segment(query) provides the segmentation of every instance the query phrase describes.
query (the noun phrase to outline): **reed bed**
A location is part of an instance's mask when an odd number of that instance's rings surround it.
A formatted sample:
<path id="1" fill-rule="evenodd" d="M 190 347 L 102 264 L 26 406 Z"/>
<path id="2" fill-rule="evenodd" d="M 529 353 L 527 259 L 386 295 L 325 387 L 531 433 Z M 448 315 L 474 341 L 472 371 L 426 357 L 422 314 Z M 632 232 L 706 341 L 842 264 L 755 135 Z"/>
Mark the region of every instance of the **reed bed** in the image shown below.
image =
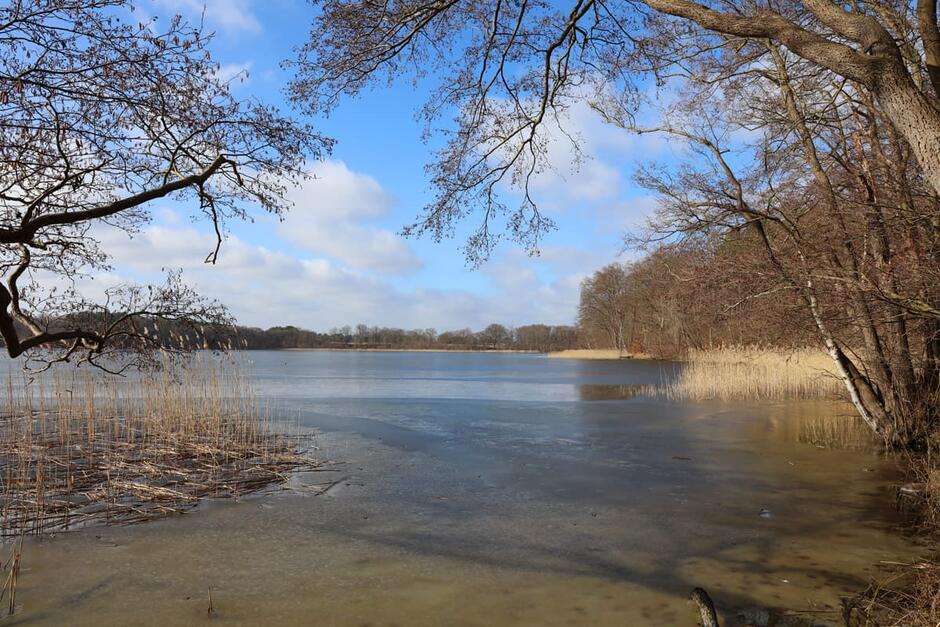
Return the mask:
<path id="1" fill-rule="evenodd" d="M 881 562 L 882 571 L 877 581 L 873 581 L 866 590 L 855 596 L 843 600 L 843 620 L 845 625 L 852 627 L 936 627 L 940 622 L 940 564 L 932 558 L 909 563 Z"/>
<path id="2" fill-rule="evenodd" d="M 614 349 L 567 349 L 559 351 L 550 352 L 546 355 L 550 358 L 573 359 L 616 360 L 625 359 L 654 359 L 650 354 L 625 352 Z"/>
<path id="3" fill-rule="evenodd" d="M 664 392 L 670 398 L 678 400 L 705 400 L 714 399 L 722 401 L 841 398 L 844 394 L 844 387 L 836 375 L 832 361 L 824 352 L 811 348 L 787 350 L 749 346 L 738 346 L 690 351 L 687 361 L 677 378 L 665 387 Z"/>
<path id="4" fill-rule="evenodd" d="M 7 375 L 5 407 L 0 418 L 0 537 L 10 537 L 66 530 L 97 523 L 132 524 L 186 511 L 207 498 L 235 498 L 286 482 L 293 472 L 320 468 L 308 438 L 275 432 L 269 412 L 260 410 L 242 368 L 203 364 L 125 379 L 107 378 L 73 369 L 60 369 L 31 381 L 21 380 L 18 374 Z"/>

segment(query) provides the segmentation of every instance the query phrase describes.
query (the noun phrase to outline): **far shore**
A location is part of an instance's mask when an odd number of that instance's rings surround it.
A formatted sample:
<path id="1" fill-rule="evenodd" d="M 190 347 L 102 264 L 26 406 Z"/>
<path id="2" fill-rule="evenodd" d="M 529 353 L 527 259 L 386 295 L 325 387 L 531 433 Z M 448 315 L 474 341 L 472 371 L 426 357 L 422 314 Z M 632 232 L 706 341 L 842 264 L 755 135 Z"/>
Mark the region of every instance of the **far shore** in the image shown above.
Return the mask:
<path id="1" fill-rule="evenodd" d="M 640 353 L 628 353 L 610 349 L 571 349 L 548 353 L 548 357 L 553 358 L 582 359 L 610 360 L 631 359 L 654 359 L 651 355 Z"/>
<path id="2" fill-rule="evenodd" d="M 295 348 L 269 349 L 274 350 L 309 352 L 400 352 L 455 353 L 523 353 L 536 354 L 540 351 L 513 349 L 444 349 L 438 348 L 426 349 L 404 348 L 359 348 L 353 347 L 339 348 L 314 347 L 310 348 Z"/>
<path id="3" fill-rule="evenodd" d="M 295 352 L 390 352 L 413 353 L 502 353 L 541 354 L 550 358 L 573 359 L 612 360 L 645 360 L 656 359 L 652 355 L 641 353 L 633 353 L 623 352 L 613 349 L 571 349 L 551 352 L 516 349 L 493 349 L 483 348 L 479 349 L 467 348 L 429 348 L 425 349 L 415 348 L 340 347 L 311 347 L 309 348 L 288 348 L 254 349 L 255 350 L 273 350 Z"/>

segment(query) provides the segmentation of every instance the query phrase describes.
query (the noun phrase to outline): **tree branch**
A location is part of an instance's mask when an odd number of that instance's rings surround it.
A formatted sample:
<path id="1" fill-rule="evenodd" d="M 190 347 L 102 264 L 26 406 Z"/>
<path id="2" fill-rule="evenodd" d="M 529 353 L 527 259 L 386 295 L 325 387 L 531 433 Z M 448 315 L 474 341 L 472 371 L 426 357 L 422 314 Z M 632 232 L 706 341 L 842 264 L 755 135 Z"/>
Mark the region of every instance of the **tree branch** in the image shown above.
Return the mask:
<path id="1" fill-rule="evenodd" d="M 780 42 L 797 55 L 819 64 L 860 83 L 867 84 L 871 82 L 875 69 L 873 57 L 867 56 L 846 45 L 838 43 L 805 29 L 777 13 L 770 11 L 762 11 L 757 15 L 749 16 L 719 12 L 697 3 L 686 0 L 644 0 L 645 4 L 657 11 L 691 20 L 704 28 L 725 34 L 754 39 L 773 39 Z"/>
<path id="2" fill-rule="evenodd" d="M 199 173 L 187 176 L 168 183 L 98 207 L 79 211 L 69 211 L 46 214 L 35 217 L 18 229 L 0 229 L 0 243 L 28 243 L 38 230 L 46 227 L 77 223 L 111 216 L 189 187 L 202 185 L 224 164 L 230 161 L 220 154 L 215 160 Z"/>

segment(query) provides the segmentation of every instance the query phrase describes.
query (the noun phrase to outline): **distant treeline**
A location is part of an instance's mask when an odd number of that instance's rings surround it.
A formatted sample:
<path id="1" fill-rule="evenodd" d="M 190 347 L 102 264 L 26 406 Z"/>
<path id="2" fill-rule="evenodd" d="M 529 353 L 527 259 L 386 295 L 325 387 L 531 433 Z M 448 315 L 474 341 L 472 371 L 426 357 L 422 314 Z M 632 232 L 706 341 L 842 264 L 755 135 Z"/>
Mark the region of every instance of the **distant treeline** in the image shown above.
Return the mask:
<path id="1" fill-rule="evenodd" d="M 438 350 L 519 350 L 548 352 L 579 347 L 579 332 L 575 326 L 533 324 L 512 328 L 497 324 L 491 324 L 481 331 L 474 331 L 469 328 L 440 332 L 432 328 L 407 330 L 398 328 L 370 326 L 360 324 L 354 327 L 346 326 L 325 332 L 312 331 L 292 326 L 281 326 L 264 329 L 252 327 L 237 327 L 233 338 L 237 346 L 249 349 L 302 349 L 323 348 L 346 349 L 415 349 Z"/>
<path id="2" fill-rule="evenodd" d="M 284 349 L 411 349 L 440 350 L 516 350 L 548 352 L 577 348 L 581 345 L 579 330 L 576 326 L 533 324 L 513 328 L 492 323 L 482 330 L 474 331 L 469 328 L 440 332 L 432 328 L 410 330 L 361 324 L 331 329 L 327 332 L 313 331 L 294 326 L 277 326 L 266 329 L 235 325 L 200 325 L 187 320 L 167 320 L 149 316 L 139 316 L 134 325 L 134 333 L 148 338 L 152 346 L 182 350 L 205 349 L 238 349 L 261 350 Z M 119 314 L 82 313 L 47 321 L 47 327 L 51 332 L 71 328 L 80 322 L 74 318 L 81 316 L 80 324 L 92 330 L 108 328 Z"/>

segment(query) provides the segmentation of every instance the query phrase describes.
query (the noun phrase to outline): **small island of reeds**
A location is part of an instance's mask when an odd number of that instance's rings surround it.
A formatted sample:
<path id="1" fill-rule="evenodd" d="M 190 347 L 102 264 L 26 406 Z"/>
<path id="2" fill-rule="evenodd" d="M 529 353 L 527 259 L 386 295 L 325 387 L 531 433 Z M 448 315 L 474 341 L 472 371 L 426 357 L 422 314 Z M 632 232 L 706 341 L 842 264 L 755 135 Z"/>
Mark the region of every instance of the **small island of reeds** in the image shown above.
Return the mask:
<path id="1" fill-rule="evenodd" d="M 7 537 L 44 534 L 96 524 L 132 524 L 187 511 L 206 498 L 235 498 L 284 484 L 294 472 L 322 468 L 309 437 L 285 434 L 274 426 L 270 413 L 261 409 L 252 394 L 249 378 L 238 365 L 196 361 L 122 378 L 100 376 L 86 369 L 59 368 L 30 379 L 29 374 L 11 371 L 7 376 L 5 402 L 0 419 L 0 535 Z"/>

